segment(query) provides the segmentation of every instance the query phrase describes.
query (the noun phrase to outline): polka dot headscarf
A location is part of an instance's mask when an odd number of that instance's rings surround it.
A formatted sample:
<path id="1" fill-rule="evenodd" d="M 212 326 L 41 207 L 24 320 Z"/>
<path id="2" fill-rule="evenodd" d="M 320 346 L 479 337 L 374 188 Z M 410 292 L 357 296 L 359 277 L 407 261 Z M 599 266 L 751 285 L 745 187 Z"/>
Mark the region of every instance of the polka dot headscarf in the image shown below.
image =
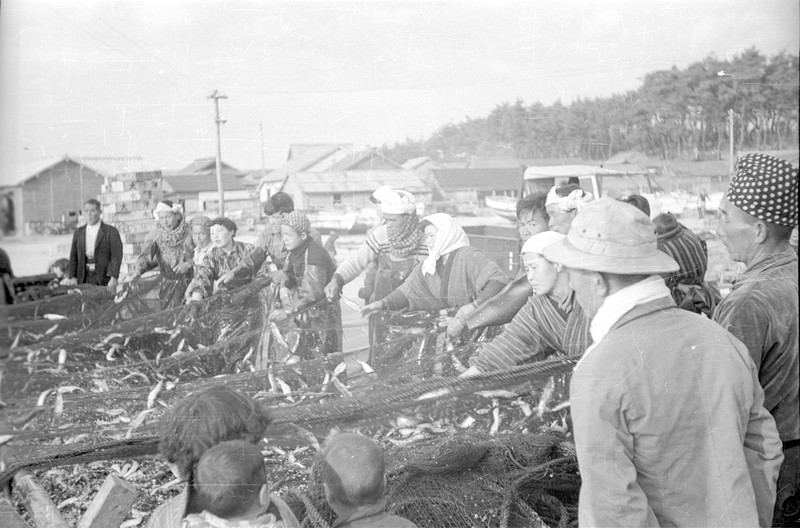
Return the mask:
<path id="1" fill-rule="evenodd" d="M 746 154 L 739 160 L 737 171 L 730 184 L 727 197 L 732 204 L 749 214 L 763 221 L 779 225 L 796 226 L 798 222 L 798 168 L 787 161 L 761 153 Z"/>

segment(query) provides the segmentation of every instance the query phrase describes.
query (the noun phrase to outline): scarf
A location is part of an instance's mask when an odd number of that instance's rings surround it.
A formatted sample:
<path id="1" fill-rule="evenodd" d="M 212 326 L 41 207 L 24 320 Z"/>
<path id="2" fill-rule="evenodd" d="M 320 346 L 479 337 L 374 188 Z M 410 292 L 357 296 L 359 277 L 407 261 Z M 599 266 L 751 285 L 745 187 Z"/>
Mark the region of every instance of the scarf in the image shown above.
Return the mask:
<path id="1" fill-rule="evenodd" d="M 613 326 L 626 314 L 635 307 L 664 297 L 671 297 L 671 292 L 660 275 L 651 275 L 646 279 L 622 289 L 607 297 L 591 321 L 589 329 L 593 343 L 586 351 L 575 367 L 576 370 L 583 360 L 602 340 L 610 331 Z"/>
<path id="2" fill-rule="evenodd" d="M 157 224 L 159 245 L 163 244 L 164 246 L 175 247 L 183 244 L 186 238 L 188 227 L 181 215 L 181 220 L 178 226 L 171 230 L 166 230 L 161 224 Z"/>
<path id="3" fill-rule="evenodd" d="M 558 206 L 561 211 L 566 212 L 574 211 L 575 210 L 580 211 L 586 203 L 592 200 L 592 194 L 579 189 L 572 191 L 568 196 L 558 196 L 557 192 L 558 186 L 552 187 L 547 196 L 545 206 L 555 205 Z"/>
<path id="4" fill-rule="evenodd" d="M 429 248 L 429 256 L 423 261 L 421 270 L 423 274 L 435 275 L 436 269 L 436 264 L 439 259 L 453 251 L 462 247 L 469 246 L 469 240 L 465 232 L 455 221 L 451 216 L 444 213 L 437 213 L 423 218 L 423 221 L 431 222 L 438 230 L 432 247 Z"/>
<path id="5" fill-rule="evenodd" d="M 417 250 L 422 234 L 420 226 L 419 218 L 415 212 L 412 213 L 405 215 L 402 225 L 395 229 L 388 229 L 388 237 L 390 248 L 390 254 L 395 257 L 404 258 L 412 254 Z"/>

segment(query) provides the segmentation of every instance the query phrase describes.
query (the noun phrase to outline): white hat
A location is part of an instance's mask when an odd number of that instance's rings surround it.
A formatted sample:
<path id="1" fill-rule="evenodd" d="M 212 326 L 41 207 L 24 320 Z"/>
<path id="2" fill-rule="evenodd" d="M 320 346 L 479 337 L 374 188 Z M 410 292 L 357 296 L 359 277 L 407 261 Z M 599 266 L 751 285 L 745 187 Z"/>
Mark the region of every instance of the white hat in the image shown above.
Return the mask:
<path id="1" fill-rule="evenodd" d="M 529 253 L 543 254 L 544 247 L 551 245 L 564 239 L 566 235 L 553 231 L 547 231 L 536 234 L 527 240 L 522 247 L 521 252 L 522 254 Z"/>
<path id="2" fill-rule="evenodd" d="M 408 214 L 413 213 L 416 209 L 415 199 L 412 194 L 403 190 L 395 189 L 386 192 L 382 195 L 380 203 L 381 212 L 387 214 Z"/>
<path id="3" fill-rule="evenodd" d="M 384 185 L 379 187 L 374 191 L 370 197 L 370 201 L 377 204 L 383 201 L 386 197 L 387 193 L 393 191 L 392 187 L 388 185 Z"/>

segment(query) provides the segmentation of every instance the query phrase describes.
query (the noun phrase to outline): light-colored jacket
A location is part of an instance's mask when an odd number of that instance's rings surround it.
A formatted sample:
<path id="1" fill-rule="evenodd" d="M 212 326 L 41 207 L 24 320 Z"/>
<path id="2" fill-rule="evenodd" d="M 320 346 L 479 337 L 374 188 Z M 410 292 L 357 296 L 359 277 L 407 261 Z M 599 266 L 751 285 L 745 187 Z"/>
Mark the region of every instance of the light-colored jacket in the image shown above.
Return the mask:
<path id="1" fill-rule="evenodd" d="M 570 396 L 577 452 L 582 481 L 579 504 L 580 526 L 770 526 L 779 468 L 783 458 L 779 436 L 773 419 L 763 406 L 764 393 L 758 381 L 756 368 L 744 344 L 707 318 L 678 309 L 670 298 L 663 298 L 632 308 L 593 349 L 588 350 L 571 378 Z"/>

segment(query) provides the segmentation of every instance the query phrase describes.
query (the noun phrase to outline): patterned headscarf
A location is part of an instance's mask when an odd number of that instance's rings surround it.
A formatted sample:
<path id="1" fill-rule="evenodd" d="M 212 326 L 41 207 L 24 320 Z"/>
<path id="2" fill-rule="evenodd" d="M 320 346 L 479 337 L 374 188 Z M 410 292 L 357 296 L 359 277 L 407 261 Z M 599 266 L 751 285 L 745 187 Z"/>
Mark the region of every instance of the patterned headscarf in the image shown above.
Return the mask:
<path id="1" fill-rule="evenodd" d="M 433 247 L 429 248 L 429 254 L 422 264 L 422 270 L 423 274 L 434 275 L 436 270 L 436 264 L 440 257 L 444 256 L 455 250 L 469 245 L 469 240 L 465 232 L 455 221 L 451 216 L 445 213 L 436 213 L 423 218 L 423 222 L 428 222 L 435 226 L 438 231 L 433 244 Z"/>
<path id="2" fill-rule="evenodd" d="M 199 216 L 191 219 L 189 223 L 192 228 L 196 226 L 200 226 L 207 232 L 209 232 L 212 221 L 212 219 L 205 216 Z"/>
<path id="3" fill-rule="evenodd" d="M 417 213 L 415 211 L 411 213 L 402 215 L 402 223 L 398 226 L 393 226 L 388 229 L 388 239 L 390 247 L 390 255 L 400 258 L 404 258 L 415 252 L 419 246 L 419 242 L 422 236 L 422 231 Z"/>
<path id="4" fill-rule="evenodd" d="M 310 220 L 307 215 L 296 211 L 285 214 L 281 219 L 281 224 L 291 227 L 299 233 L 304 233 L 309 234 L 311 226 L 310 224 Z"/>
<path id="5" fill-rule="evenodd" d="M 745 212 L 763 221 L 779 225 L 796 226 L 798 222 L 798 168 L 787 161 L 761 153 L 754 153 L 743 156 L 739 161 L 736 174 L 733 178 L 727 193 L 728 201 Z"/>

